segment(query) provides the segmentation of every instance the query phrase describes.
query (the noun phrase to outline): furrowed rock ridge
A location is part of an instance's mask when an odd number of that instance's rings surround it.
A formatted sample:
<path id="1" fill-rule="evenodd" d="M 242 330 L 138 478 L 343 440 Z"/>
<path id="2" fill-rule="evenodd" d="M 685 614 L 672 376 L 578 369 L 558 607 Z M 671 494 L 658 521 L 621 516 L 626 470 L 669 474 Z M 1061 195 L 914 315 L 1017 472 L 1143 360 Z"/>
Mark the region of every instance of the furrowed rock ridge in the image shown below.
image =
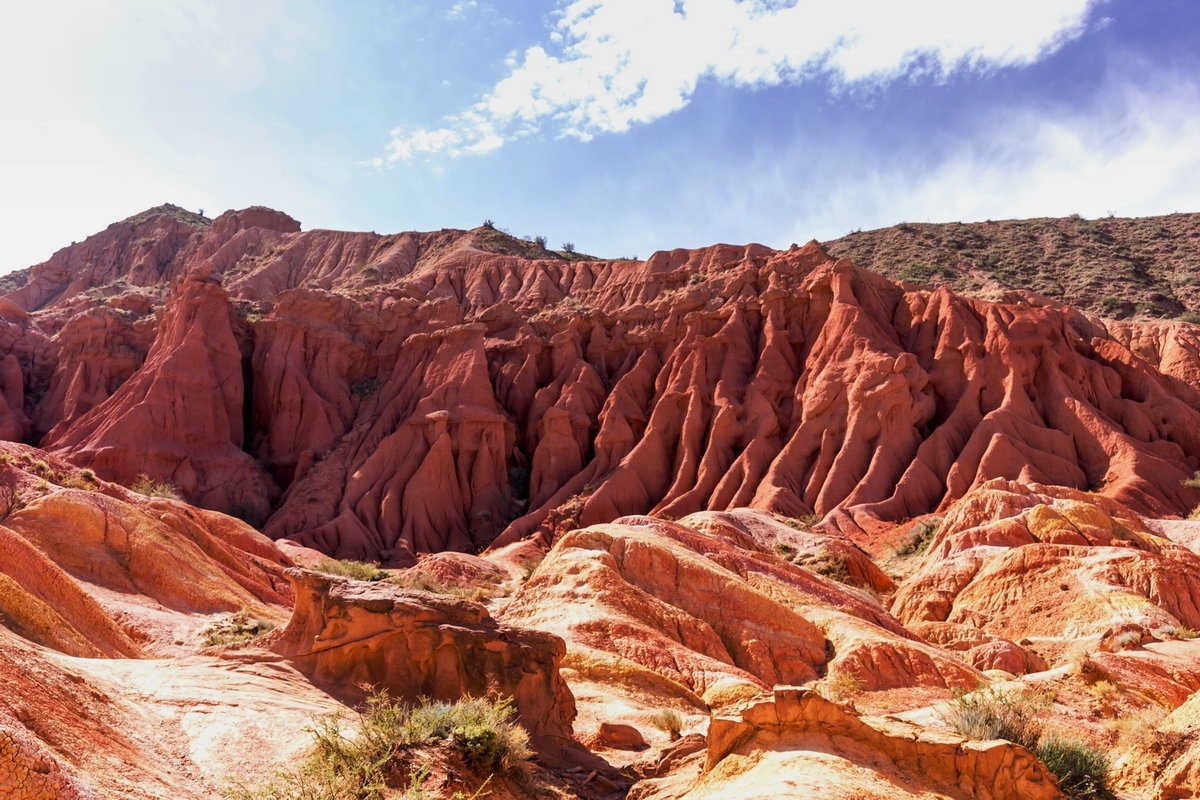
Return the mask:
<path id="1" fill-rule="evenodd" d="M 174 484 L 189 502 L 242 516 L 269 534 L 342 557 L 409 565 L 420 552 L 467 551 L 639 513 L 671 517 L 747 506 L 790 516 L 825 515 L 847 535 L 941 509 L 995 478 L 1094 491 L 1155 516 L 1184 514 L 1200 501 L 1200 491 L 1180 484 L 1200 467 L 1200 327 L 1182 322 L 1114 322 L 1027 292 L 992 302 L 891 281 L 831 256 L 815 242 L 778 251 L 757 244 L 659 252 L 646 261 L 604 260 L 548 251 L 489 227 L 392 235 L 306 230 L 285 214 L 256 206 L 210 220 L 166 205 L 125 220 L 8 279 L 0 316 L 0 420 L 6 433 L 125 484 L 144 474 Z"/>

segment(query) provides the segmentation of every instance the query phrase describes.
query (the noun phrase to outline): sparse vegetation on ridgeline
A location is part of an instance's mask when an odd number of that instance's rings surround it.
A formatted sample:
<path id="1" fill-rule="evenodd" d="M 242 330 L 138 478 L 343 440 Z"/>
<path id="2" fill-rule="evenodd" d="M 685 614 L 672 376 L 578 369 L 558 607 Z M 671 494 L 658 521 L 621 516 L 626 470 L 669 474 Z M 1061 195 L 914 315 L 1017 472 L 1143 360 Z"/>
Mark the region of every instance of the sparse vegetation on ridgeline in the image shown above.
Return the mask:
<path id="1" fill-rule="evenodd" d="M 858 265 L 897 280 L 932 286 L 947 284 L 961 293 L 988 296 L 998 288 L 1028 289 L 1108 318 L 1143 317 L 1200 321 L 1200 213 L 1180 213 L 1157 217 L 1085 219 L 1077 214 L 1068 217 L 962 223 L 903 223 L 890 228 L 853 233 L 823 245 L 835 257 L 848 257 Z"/>
<path id="2" fill-rule="evenodd" d="M 156 481 L 145 473 L 140 473 L 129 488 L 135 492 L 150 497 L 156 497 L 174 500 L 183 500 L 177 487 L 168 482 L 162 481 Z"/>
<path id="3" fill-rule="evenodd" d="M 275 623 L 270 620 L 254 617 L 249 610 L 244 608 L 236 612 L 218 617 L 201 631 L 201 639 L 206 646 L 222 645 L 246 641 L 275 628 Z"/>
<path id="4" fill-rule="evenodd" d="M 366 581 L 379 581 L 388 577 L 388 573 L 379 568 L 377 564 L 352 560 L 323 559 L 314 566 L 316 570 L 332 575 Z"/>

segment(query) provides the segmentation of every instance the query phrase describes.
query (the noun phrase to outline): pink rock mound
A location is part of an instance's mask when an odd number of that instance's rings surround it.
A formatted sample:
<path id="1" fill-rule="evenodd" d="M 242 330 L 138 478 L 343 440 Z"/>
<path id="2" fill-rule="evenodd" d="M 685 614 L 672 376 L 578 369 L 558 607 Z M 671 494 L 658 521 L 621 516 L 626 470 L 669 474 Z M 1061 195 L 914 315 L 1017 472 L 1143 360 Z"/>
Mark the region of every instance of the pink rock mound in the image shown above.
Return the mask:
<path id="1" fill-rule="evenodd" d="M 890 603 L 891 612 L 926 640 L 964 653 L 974 665 L 1019 674 L 1050 666 L 1066 666 L 1092 683 L 1104 679 L 1172 709 L 1200 686 L 1192 643 L 1174 642 L 1179 632 L 1200 626 L 1200 555 L 1152 531 L 1139 517 L 1109 498 L 1079 492 L 995 481 L 973 492 L 952 509 L 930 545 L 920 569 L 902 583 Z"/>
<path id="2" fill-rule="evenodd" d="M 11 630 L 28 639 L 67 654 L 84 657 L 137 657 L 172 647 L 176 626 L 194 616 L 247 609 L 268 618 L 282 616 L 292 593 L 283 571 L 290 562 L 261 534 L 237 520 L 172 501 L 151 499 L 106 483 L 40 451 L 12 444 L 0 446 L 0 544 L 0 616 Z"/>
<path id="3" fill-rule="evenodd" d="M 921 642 L 906 631 L 869 595 L 785 560 L 748 532 L 772 524 L 791 529 L 751 512 L 749 525 L 730 524 L 739 516 L 696 514 L 675 524 L 638 516 L 571 532 L 561 538 L 501 614 L 503 620 L 557 633 L 569 643 L 566 664 L 577 682 L 624 695 L 633 705 L 649 694 L 667 696 L 697 709 L 725 706 L 780 683 L 801 683 L 844 673 L 866 690 L 913 686 L 972 687 L 981 679 L 971 667 Z"/>
<path id="4" fill-rule="evenodd" d="M 1004 741 L 974 742 L 952 735 L 930 732 L 894 719 L 862 717 L 810 691 L 794 687 L 776 687 L 771 697 L 747 703 L 737 713 L 714 717 L 708 734 L 706 759 L 698 779 L 681 793 L 670 791 L 670 781 L 647 781 L 637 787 L 636 796 L 642 800 L 673 798 L 688 800 L 729 797 L 791 797 L 822 798 L 867 797 L 993 798 L 997 800 L 1055 800 L 1061 796 L 1054 777 L 1027 749 Z"/>

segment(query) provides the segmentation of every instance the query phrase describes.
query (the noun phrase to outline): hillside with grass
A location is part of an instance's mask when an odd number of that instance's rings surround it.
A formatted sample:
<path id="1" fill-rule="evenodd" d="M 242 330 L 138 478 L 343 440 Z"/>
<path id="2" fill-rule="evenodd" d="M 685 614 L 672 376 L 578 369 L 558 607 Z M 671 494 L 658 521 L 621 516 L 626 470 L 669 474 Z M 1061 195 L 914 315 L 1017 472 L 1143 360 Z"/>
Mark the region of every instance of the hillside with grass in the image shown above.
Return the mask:
<path id="1" fill-rule="evenodd" d="M 1107 318 L 1182 318 L 1200 321 L 1200 213 L 1177 213 L 1158 217 L 1085 219 L 1076 214 L 1069 217 L 963 223 L 902 223 L 892 227 L 852 233 L 822 245 L 833 256 L 850 258 L 855 264 L 895 280 L 928 286 L 950 285 L 957 292 L 996 300 L 1007 289 L 1030 290 Z"/>

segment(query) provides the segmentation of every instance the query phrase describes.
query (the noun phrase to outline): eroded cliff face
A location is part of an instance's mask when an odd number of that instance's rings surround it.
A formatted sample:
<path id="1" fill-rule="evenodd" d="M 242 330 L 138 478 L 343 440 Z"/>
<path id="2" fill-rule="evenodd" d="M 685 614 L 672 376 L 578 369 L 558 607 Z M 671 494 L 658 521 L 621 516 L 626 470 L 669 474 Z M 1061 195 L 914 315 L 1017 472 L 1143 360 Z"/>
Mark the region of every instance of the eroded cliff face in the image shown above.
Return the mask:
<path id="1" fill-rule="evenodd" d="M 795 516 L 839 511 L 845 532 L 935 511 L 996 477 L 1092 490 L 1154 515 L 1182 514 L 1200 501 L 1200 491 L 1179 484 L 1200 466 L 1200 328 L 1183 323 L 1108 323 L 1032 295 L 1002 305 L 900 286 L 827 255 L 814 243 L 780 252 L 756 245 L 658 253 L 646 262 L 533 259 L 512 254 L 514 241 L 491 229 L 388 235 L 299 230 L 294 220 L 266 209 L 247 209 L 211 221 L 155 212 L 118 224 L 17 277 L 0 320 L 4 428 L 124 483 L 140 472 L 177 484 L 190 501 L 247 517 L 270 534 L 341 556 L 409 565 L 418 553 L 472 549 L 633 514 L 670 516 L 747 506 Z"/>
<path id="2" fill-rule="evenodd" d="M 0 454 L 0 681 L 13 690 L 0 695 L 0 786 L 17 798 L 207 797 L 236 780 L 260 780 L 306 752 L 312 720 L 341 713 L 371 685 L 399 698 L 511 695 L 545 763 L 562 765 L 573 796 L 594 800 L 625 789 L 594 777 L 605 769 L 580 743 L 639 777 L 631 798 L 879 796 L 885 798 L 1059 797 L 1053 779 L 1026 749 L 1004 742 L 970 741 L 948 729 L 947 705 L 963 690 L 1037 699 L 1047 732 L 1075 735 L 1111 755 L 1116 789 L 1161 798 L 1194 795 L 1200 606 L 1200 522 L 1148 519 L 1102 494 L 996 479 L 953 503 L 923 549 L 871 556 L 832 524 L 814 525 L 752 509 L 693 513 L 674 521 L 634 515 L 564 533 L 526 576 L 509 568 L 516 551 L 430 556 L 414 571 L 459 590 L 487 588 L 488 607 L 453 596 L 296 570 L 274 543 L 236 519 L 171 500 L 142 497 L 37 449 L 6 442 Z M 239 609 L 282 626 L 245 646 L 206 647 L 201 628 Z M 679 713 L 684 736 L 674 743 L 653 722 L 664 707 Z M 645 749 L 628 752 L 611 731 L 623 731 Z M 907 522 L 881 538 L 899 542 L 912 533 Z"/>

